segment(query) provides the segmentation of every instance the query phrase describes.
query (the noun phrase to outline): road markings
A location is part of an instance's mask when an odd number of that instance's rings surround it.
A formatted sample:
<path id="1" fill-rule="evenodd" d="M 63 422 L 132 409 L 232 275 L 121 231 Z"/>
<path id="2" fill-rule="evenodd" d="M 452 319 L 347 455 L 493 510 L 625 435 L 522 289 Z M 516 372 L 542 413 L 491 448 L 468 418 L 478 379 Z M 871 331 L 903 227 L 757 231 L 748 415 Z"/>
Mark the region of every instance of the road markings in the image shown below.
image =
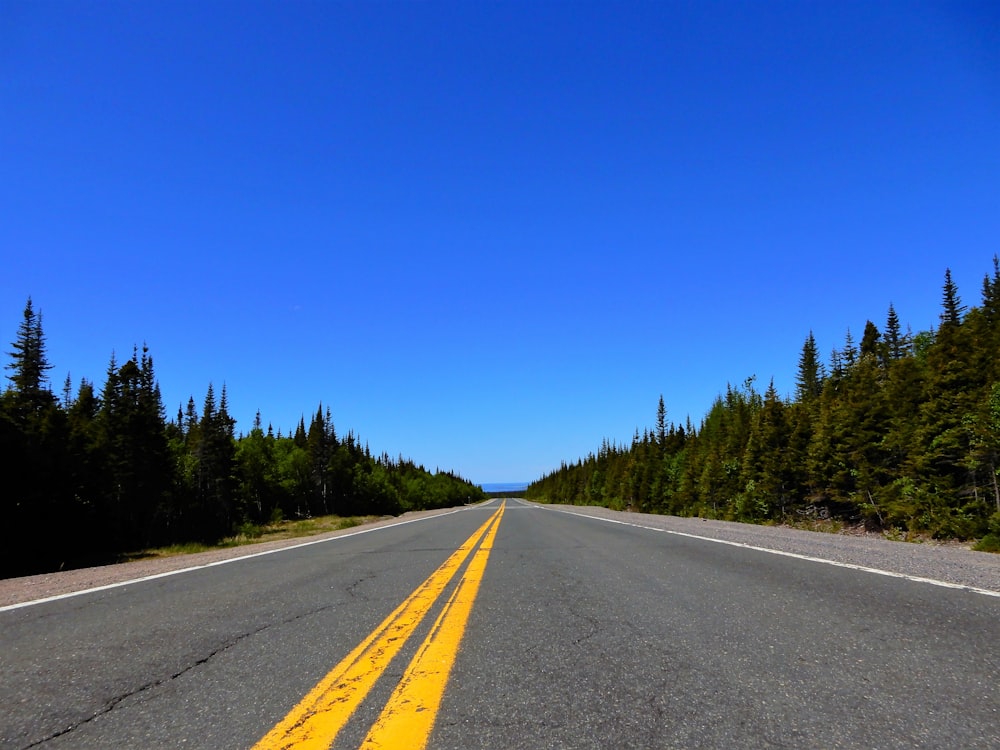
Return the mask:
<path id="1" fill-rule="evenodd" d="M 810 562 L 814 562 L 847 569 L 946 588 L 960 590 L 985 596 L 1000 598 L 1000 591 L 987 589 L 883 569 L 838 561 L 739 542 L 721 539 L 631 522 L 579 513 L 573 511 L 553 508 L 544 508 L 552 512 L 564 513 L 601 522 L 616 524 L 703 541 L 741 548 Z"/>
<path id="2" fill-rule="evenodd" d="M 486 536 L 455 591 L 411 662 L 381 714 L 361 746 L 362 750 L 375 750 L 381 748 L 406 748 L 417 750 L 425 748 L 434 725 L 447 682 L 469 619 L 504 510 L 502 505 L 497 520 Z"/>
<path id="3" fill-rule="evenodd" d="M 293 747 L 297 750 L 324 749 L 330 748 L 337 735 L 455 576 L 473 550 L 486 535 L 491 545 L 504 510 L 502 506 L 364 640 L 336 666 L 293 708 L 291 712 L 255 745 L 253 750 L 275 750 Z M 471 576 L 471 567 L 463 580 Z M 481 559 L 478 552 L 474 559 Z"/>
<path id="4" fill-rule="evenodd" d="M 201 570 L 208 568 L 239 562 L 258 557 L 280 553 L 314 545 L 337 541 L 351 537 L 406 525 L 465 511 L 474 506 L 466 506 L 434 515 L 395 521 L 390 524 L 358 529 L 347 533 L 246 554 L 235 557 L 199 564 L 155 574 L 77 590 L 65 593 L 8 605 L 0 606 L 0 613 L 122 587 Z"/>

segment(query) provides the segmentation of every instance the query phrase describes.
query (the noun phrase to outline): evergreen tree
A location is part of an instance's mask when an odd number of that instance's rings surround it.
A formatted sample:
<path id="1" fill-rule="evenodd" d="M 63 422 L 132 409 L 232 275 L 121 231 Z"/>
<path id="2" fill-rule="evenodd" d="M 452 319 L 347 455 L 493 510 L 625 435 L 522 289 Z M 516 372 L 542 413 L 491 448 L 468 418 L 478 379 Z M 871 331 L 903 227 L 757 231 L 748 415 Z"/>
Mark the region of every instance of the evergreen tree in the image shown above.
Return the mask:
<path id="1" fill-rule="evenodd" d="M 881 335 L 877 327 L 872 321 L 868 320 L 866 323 L 860 347 L 860 356 L 882 359 L 879 355 L 881 351 L 881 347 L 880 343 Z"/>
<path id="2" fill-rule="evenodd" d="M 845 345 L 841 352 L 841 356 L 846 369 L 850 369 L 854 364 L 857 359 L 858 353 L 853 336 L 849 328 L 848 329 L 845 338 Z"/>
<path id="3" fill-rule="evenodd" d="M 333 490 L 330 485 L 329 464 L 332 451 L 335 447 L 333 440 L 333 428 L 328 412 L 325 416 L 321 403 L 312 419 L 306 437 L 306 449 L 310 459 L 313 488 L 311 503 L 313 513 L 324 515 L 330 513 L 330 504 L 329 500 Z"/>
<path id="4" fill-rule="evenodd" d="M 384 453 L 376 459 L 351 431 L 342 443 L 337 438 L 329 408 L 318 411 L 307 434 L 303 419 L 287 438 L 262 429 L 259 412 L 250 434 L 237 440 L 225 385 L 218 403 L 210 383 L 200 415 L 192 396 L 173 422 L 167 422 L 149 348 L 134 348 L 131 358 L 121 364 L 112 352 L 100 398 L 91 382 L 82 377 L 75 399 L 70 375 L 65 378 L 61 400 L 52 395 L 46 375 L 50 369 L 40 317 L 29 298 L 6 366 L 12 384 L 0 394 L 0 450 L 8 470 L 0 500 L 0 515 L 11 529 L 31 528 L 44 518 L 47 543 L 34 546 L 31 554 L 5 540 L 0 546 L 0 577 L 110 561 L 124 551 L 173 542 L 220 539 L 244 521 L 266 522 L 284 515 L 349 509 L 361 514 L 400 512 L 406 480 L 406 508 L 442 507 L 484 498 L 482 491 L 449 471 L 432 474 L 401 459 L 393 461 Z"/>
<path id="5" fill-rule="evenodd" d="M 250 433 L 238 441 L 236 453 L 237 471 L 240 479 L 239 494 L 239 511 L 242 517 L 259 524 L 266 523 L 280 516 L 280 501 L 274 454 L 275 439 L 270 430 L 266 435 L 262 428 L 261 417 L 258 410 Z"/>
<path id="6" fill-rule="evenodd" d="M 962 320 L 962 316 L 966 309 L 961 303 L 957 287 L 953 281 L 950 269 L 946 269 L 945 276 L 945 282 L 943 288 L 943 297 L 941 318 L 942 328 L 958 326 Z"/>
<path id="7" fill-rule="evenodd" d="M 811 330 L 805 341 L 800 355 L 796 382 L 797 388 L 796 395 L 798 402 L 807 402 L 818 397 L 822 389 L 822 381 L 823 377 L 822 366 L 819 360 L 817 346 Z"/>
<path id="8" fill-rule="evenodd" d="M 209 383 L 198 428 L 198 439 L 196 451 L 200 521 L 199 525 L 204 539 L 210 541 L 221 538 L 231 533 L 239 519 L 234 505 L 235 465 L 234 421 L 228 413 L 227 389 L 223 386 L 220 403 L 216 406 L 213 385 Z"/>
<path id="9" fill-rule="evenodd" d="M 64 409 L 68 409 L 72 407 L 73 402 L 72 391 L 72 381 L 71 374 L 67 372 L 63 387 L 63 396 L 61 404 Z"/>
<path id="10" fill-rule="evenodd" d="M 831 351 L 830 362 L 830 381 L 835 388 L 837 384 L 845 375 L 846 370 L 842 352 L 835 348 Z"/>
<path id="11" fill-rule="evenodd" d="M 12 361 L 5 367 L 12 373 L 10 377 L 17 404 L 36 411 L 51 402 L 53 396 L 47 387 L 47 373 L 52 367 L 47 360 L 45 339 L 42 327 L 42 312 L 35 312 L 30 296 L 24 308 L 22 321 L 18 329 L 17 337 L 12 344 L 13 351 L 8 353 Z"/>
<path id="12" fill-rule="evenodd" d="M 736 515 L 741 520 L 760 521 L 773 515 L 784 516 L 789 501 L 794 473 L 790 464 L 787 448 L 791 440 L 791 428 L 789 423 L 787 406 L 778 395 L 772 379 L 764 396 L 763 404 L 756 416 L 744 456 L 743 469 L 744 491 L 738 497 Z"/>
<path id="13" fill-rule="evenodd" d="M 868 320 L 859 350 L 849 330 L 842 350 L 833 349 L 828 377 L 819 366 L 811 333 L 800 357 L 795 401 L 785 405 L 770 385 L 761 402 L 749 382 L 742 390 L 730 387 L 712 405 L 696 431 L 688 417 L 686 433 L 669 429 L 665 449 L 658 449 L 666 418 L 658 415 L 656 428 L 636 433 L 628 449 L 604 441 L 599 451 L 549 474 L 528 488 L 529 497 L 566 502 L 600 502 L 615 508 L 625 501 L 659 511 L 756 520 L 810 504 L 847 521 L 860 519 L 879 527 L 900 527 L 944 537 L 967 537 L 985 533 L 1000 505 L 1000 360 L 994 355 L 1000 345 L 1000 259 L 994 258 L 993 275 L 983 279 L 983 307 L 963 308 L 949 270 L 946 274 L 940 327 L 935 330 L 904 334 L 894 307 L 890 304 L 884 335 Z"/>
<path id="14" fill-rule="evenodd" d="M 658 404 L 656 419 L 656 441 L 661 450 L 665 447 L 667 431 L 666 428 L 666 407 L 661 393 Z"/>
<path id="15" fill-rule="evenodd" d="M 72 501 L 69 521 L 74 528 L 77 542 L 72 556 L 78 564 L 95 564 L 107 561 L 111 554 L 94 541 L 103 537 L 101 525 L 104 520 L 97 514 L 102 502 L 106 464 L 102 446 L 99 416 L 101 406 L 92 383 L 83 377 L 79 384 L 77 394 L 67 409 L 67 424 L 68 480 Z"/>
<path id="16" fill-rule="evenodd" d="M 109 550 L 118 552 L 144 547 L 162 540 L 161 532 L 166 514 L 172 474 L 166 434 L 164 411 L 148 348 L 144 346 L 141 355 L 135 349 L 131 358 L 119 367 L 113 354 L 110 361 L 99 414 L 100 448 L 103 453 L 106 483 L 100 505 L 100 515 L 108 536 L 107 545 Z"/>
<path id="17" fill-rule="evenodd" d="M 890 303 L 887 316 L 886 326 L 885 341 L 887 348 L 888 359 L 893 361 L 901 359 L 907 352 L 907 339 L 901 332 L 901 328 L 899 319 L 893 305 Z"/>
<path id="18" fill-rule="evenodd" d="M 988 275 L 984 276 L 982 292 L 982 312 L 991 328 L 996 328 L 1000 320 L 1000 257 L 993 255 L 993 273 L 992 277 Z"/>
<path id="19" fill-rule="evenodd" d="M 67 543 L 73 536 L 66 510 L 70 496 L 67 488 L 66 425 L 65 415 L 48 386 L 46 372 L 52 368 L 47 359 L 41 314 L 36 311 L 28 298 L 6 370 L 10 371 L 11 386 L 0 398 L 0 441 L 8 470 L 5 474 L 0 510 L 9 529 L 20 529 L 42 518 L 51 524 L 49 542 L 37 551 L 38 560 L 27 560 L 15 552 L 14 545 L 5 542 L 0 553 L 0 571 L 8 575 L 33 572 L 36 567 L 56 566 L 66 561 Z"/>

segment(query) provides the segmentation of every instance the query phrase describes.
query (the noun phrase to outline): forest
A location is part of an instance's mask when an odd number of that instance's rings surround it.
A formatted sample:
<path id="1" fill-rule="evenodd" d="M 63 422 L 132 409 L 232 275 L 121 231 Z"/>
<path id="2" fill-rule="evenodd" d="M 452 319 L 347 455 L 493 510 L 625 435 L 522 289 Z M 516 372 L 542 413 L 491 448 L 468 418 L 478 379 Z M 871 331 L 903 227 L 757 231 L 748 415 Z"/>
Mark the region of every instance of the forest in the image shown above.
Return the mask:
<path id="1" fill-rule="evenodd" d="M 102 388 L 84 378 L 74 387 L 68 375 L 60 397 L 52 392 L 47 374 L 50 370 L 41 313 L 28 298 L 7 365 L 9 385 L 0 398 L 0 450 L 4 463 L 4 488 L 0 501 L 4 530 L 0 559 L 0 578 L 112 562 L 131 551 L 192 541 L 214 543 L 250 526 L 319 515 L 397 515 L 405 511 L 453 506 L 485 498 L 481 489 L 451 472 L 429 471 L 401 457 L 373 456 L 355 433 L 337 434 L 329 409 L 320 405 L 307 424 L 303 416 L 293 433 L 285 435 L 263 426 L 259 411 L 248 433 L 236 435 L 225 388 L 217 395 L 210 383 L 200 410 L 192 397 L 173 419 L 167 419 L 150 351 L 145 346 L 120 364 L 112 354 Z"/>
<path id="2" fill-rule="evenodd" d="M 980 539 L 978 548 L 1000 552 L 1000 360 L 1000 263 L 994 257 L 992 273 L 984 275 L 980 306 L 965 307 L 949 270 L 945 272 L 939 325 L 933 331 L 905 332 L 891 303 L 882 329 L 868 320 L 858 343 L 848 329 L 843 346 L 834 350 L 826 363 L 822 361 L 812 332 L 806 336 L 798 361 L 794 396 L 780 396 L 772 381 L 761 393 L 754 376 L 720 394 L 698 425 L 668 423 L 664 398 L 660 396 L 654 428 L 635 433 L 630 446 L 603 441 L 598 451 L 547 474 L 529 486 L 526 497 L 545 502 L 600 505 L 618 509 L 764 523 L 806 522 L 817 519 L 879 531 L 896 538 Z"/>

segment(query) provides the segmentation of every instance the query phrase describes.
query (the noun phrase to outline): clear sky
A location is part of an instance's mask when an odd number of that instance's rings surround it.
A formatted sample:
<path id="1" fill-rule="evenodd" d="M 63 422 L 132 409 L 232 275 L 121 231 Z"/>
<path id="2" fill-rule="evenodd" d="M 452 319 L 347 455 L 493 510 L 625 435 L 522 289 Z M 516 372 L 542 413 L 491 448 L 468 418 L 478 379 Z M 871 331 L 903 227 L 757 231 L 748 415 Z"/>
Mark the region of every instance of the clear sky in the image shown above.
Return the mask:
<path id="1" fill-rule="evenodd" d="M 937 325 L 944 271 L 950 266 L 965 304 L 978 304 L 980 284 L 1000 246 L 1000 6 L 993 2 L 328 2 L 60 2 L 4 0 L 0 10 L 0 341 L 12 342 L 27 296 L 42 310 L 57 394 L 67 373 L 101 383 L 113 349 L 121 361 L 147 341 L 170 416 L 193 395 L 200 409 L 208 383 L 226 386 L 238 429 L 248 429 L 256 412 L 285 433 L 323 402 L 340 432 L 353 428 L 372 448 L 484 482 L 526 481 L 653 423 L 660 393 L 671 421 L 700 420 L 717 394 L 751 375 L 791 395 L 800 347 L 811 329 L 824 356 L 871 319 L 882 328 L 890 301 L 915 332 Z"/>

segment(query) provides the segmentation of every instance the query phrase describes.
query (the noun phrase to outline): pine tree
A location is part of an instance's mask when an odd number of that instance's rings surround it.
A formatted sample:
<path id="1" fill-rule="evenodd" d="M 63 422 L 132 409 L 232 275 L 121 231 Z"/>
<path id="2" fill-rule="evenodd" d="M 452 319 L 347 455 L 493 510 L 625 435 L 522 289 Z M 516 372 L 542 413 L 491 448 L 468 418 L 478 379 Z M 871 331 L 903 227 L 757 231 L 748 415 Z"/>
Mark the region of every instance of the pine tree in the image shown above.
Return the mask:
<path id="1" fill-rule="evenodd" d="M 102 448 L 99 418 L 100 404 L 92 383 L 83 377 L 79 384 L 77 394 L 67 410 L 68 433 L 67 438 L 67 448 L 69 459 L 69 484 L 73 502 L 72 522 L 80 545 L 75 560 L 82 564 L 95 564 L 106 561 L 110 552 L 94 542 L 102 538 L 101 519 L 97 512 L 102 500 L 106 464 Z"/>
<path id="2" fill-rule="evenodd" d="M 198 439 L 195 456 L 197 462 L 199 522 L 200 534 L 204 540 L 216 540 L 231 533 L 238 519 L 234 505 L 235 465 L 234 421 L 229 414 L 227 388 L 223 386 L 220 403 L 216 405 L 213 385 L 210 383 L 207 390 L 198 431 Z"/>
<path id="3" fill-rule="evenodd" d="M 665 448 L 667 431 L 666 424 L 666 407 L 661 393 L 658 404 L 656 419 L 656 441 L 661 451 Z"/>
<path id="4" fill-rule="evenodd" d="M 153 360 L 144 344 L 141 357 L 136 349 L 131 358 L 119 367 L 113 353 L 110 361 L 99 414 L 101 449 L 104 455 L 106 479 L 100 510 L 109 534 L 108 550 L 117 552 L 148 546 L 163 539 L 161 533 L 172 477 L 172 469 L 167 442 L 165 416 L 153 369 Z"/>
<path id="5" fill-rule="evenodd" d="M 274 511 L 279 510 L 280 501 L 277 483 L 274 453 L 275 440 L 271 429 L 265 434 L 262 425 L 261 415 L 258 409 L 250 433 L 238 441 L 236 452 L 237 473 L 240 479 L 239 510 L 249 519 L 259 524 L 269 522 L 276 517 L 281 517 Z"/>
<path id="6" fill-rule="evenodd" d="M 899 319 L 893 305 L 890 303 L 887 316 L 886 326 L 885 341 L 887 349 L 888 359 L 892 361 L 898 360 L 904 356 L 907 352 L 907 338 L 901 332 L 901 328 Z"/>
<path id="7" fill-rule="evenodd" d="M 324 415 L 322 402 L 310 423 L 306 438 L 306 449 L 309 455 L 311 466 L 311 474 L 314 487 L 311 505 L 314 513 L 325 515 L 330 513 L 328 498 L 330 493 L 329 478 L 329 462 L 332 447 L 330 437 L 331 427 Z"/>
<path id="8" fill-rule="evenodd" d="M 744 456 L 743 476 L 744 490 L 739 497 L 736 516 L 741 520 L 760 521 L 777 511 L 777 515 L 783 516 L 793 488 L 791 482 L 792 473 L 789 458 L 788 447 L 791 440 L 791 432 L 786 405 L 778 395 L 772 379 L 764 396 L 763 405 L 756 416 Z"/>
<path id="9" fill-rule="evenodd" d="M 881 335 L 877 327 L 872 321 L 868 320 L 866 323 L 860 347 L 860 356 L 863 357 L 879 358 L 881 347 L 880 343 Z"/>
<path id="10" fill-rule="evenodd" d="M 853 366 L 857 359 L 858 353 L 853 336 L 849 328 L 848 329 L 845 338 L 845 344 L 841 354 L 845 368 L 849 370 Z"/>
<path id="11" fill-rule="evenodd" d="M 849 330 L 842 350 L 834 349 L 827 377 L 818 364 L 811 333 L 799 362 L 796 401 L 784 405 L 771 384 L 761 403 L 750 382 L 741 389 L 730 387 L 712 405 L 696 432 L 689 417 L 686 432 L 670 430 L 660 476 L 647 470 L 656 459 L 659 429 L 637 431 L 628 449 L 604 441 L 597 453 L 560 468 L 529 489 L 530 494 L 555 501 L 596 502 L 615 506 L 625 500 L 641 503 L 653 497 L 652 508 L 669 512 L 726 517 L 758 518 L 782 506 L 819 505 L 835 516 L 948 537 L 969 538 L 986 532 L 991 516 L 1000 506 L 1000 358 L 994 356 L 1000 344 L 1000 259 L 994 258 L 993 274 L 983 279 L 983 307 L 963 308 L 949 270 L 946 274 L 940 328 L 904 334 L 894 307 L 890 304 L 884 334 L 869 320 L 858 349 Z"/>
<path id="12" fill-rule="evenodd" d="M 942 328 L 959 326 L 961 323 L 962 317 L 966 309 L 961 303 L 957 287 L 953 281 L 950 269 L 946 269 L 945 276 L 945 282 L 943 288 L 943 297 L 941 318 Z"/>
<path id="13" fill-rule="evenodd" d="M 846 371 L 842 352 L 835 348 L 831 351 L 830 360 L 830 376 L 829 380 L 835 385 L 844 377 Z"/>
<path id="14" fill-rule="evenodd" d="M 228 408 L 228 392 L 226 384 L 224 383 L 221 393 L 218 414 L 217 413 L 218 428 L 220 435 L 225 437 L 229 441 L 234 440 L 235 421 L 230 414 Z"/>
<path id="15" fill-rule="evenodd" d="M 934 488 L 934 511 L 926 513 L 922 525 L 936 531 L 951 524 L 950 513 L 964 503 L 968 495 L 975 495 L 979 480 L 975 472 L 970 470 L 974 457 L 973 432 L 969 428 L 969 421 L 978 411 L 988 376 L 979 360 L 980 347 L 976 345 L 976 331 L 981 321 L 974 315 L 972 324 L 966 326 L 962 320 L 964 311 L 949 269 L 945 275 L 941 321 L 939 328 L 924 350 L 922 362 L 925 368 L 924 392 L 920 406 L 919 426 L 915 432 L 915 447 L 911 452 L 914 479 L 921 488 Z"/>
<path id="16" fill-rule="evenodd" d="M 821 392 L 823 375 L 822 366 L 819 360 L 817 347 L 813 333 L 810 331 L 801 351 L 796 380 L 797 389 L 796 394 L 797 400 L 802 403 L 810 401 L 818 397 Z"/>
<path id="17" fill-rule="evenodd" d="M 1000 257 L 993 255 L 993 276 L 985 275 L 982 287 L 982 312 L 991 327 L 995 327 L 1000 320 Z"/>
<path id="18" fill-rule="evenodd" d="M 32 301 L 29 296 L 24 309 L 22 321 L 18 329 L 16 340 L 12 343 L 13 351 L 8 353 L 12 361 L 5 367 L 11 372 L 10 378 L 17 403 L 31 410 L 38 410 L 52 401 L 53 397 L 47 386 L 47 372 L 53 368 L 47 359 L 45 338 L 42 327 L 42 313 L 34 310 Z"/>
<path id="19" fill-rule="evenodd" d="M 28 298 L 6 370 L 10 371 L 11 386 L 0 398 L 0 446 L 5 464 L 4 487 L 0 494 L 0 515 L 9 529 L 18 529 L 44 518 L 49 525 L 48 544 L 38 545 L 32 557 L 14 554 L 14 544 L 0 545 L 0 571 L 8 575 L 35 572 L 56 567 L 67 560 L 67 542 L 72 539 L 72 524 L 66 512 L 70 500 L 66 450 L 66 417 L 48 386 L 46 372 L 52 368 L 47 359 L 41 315 Z"/>

